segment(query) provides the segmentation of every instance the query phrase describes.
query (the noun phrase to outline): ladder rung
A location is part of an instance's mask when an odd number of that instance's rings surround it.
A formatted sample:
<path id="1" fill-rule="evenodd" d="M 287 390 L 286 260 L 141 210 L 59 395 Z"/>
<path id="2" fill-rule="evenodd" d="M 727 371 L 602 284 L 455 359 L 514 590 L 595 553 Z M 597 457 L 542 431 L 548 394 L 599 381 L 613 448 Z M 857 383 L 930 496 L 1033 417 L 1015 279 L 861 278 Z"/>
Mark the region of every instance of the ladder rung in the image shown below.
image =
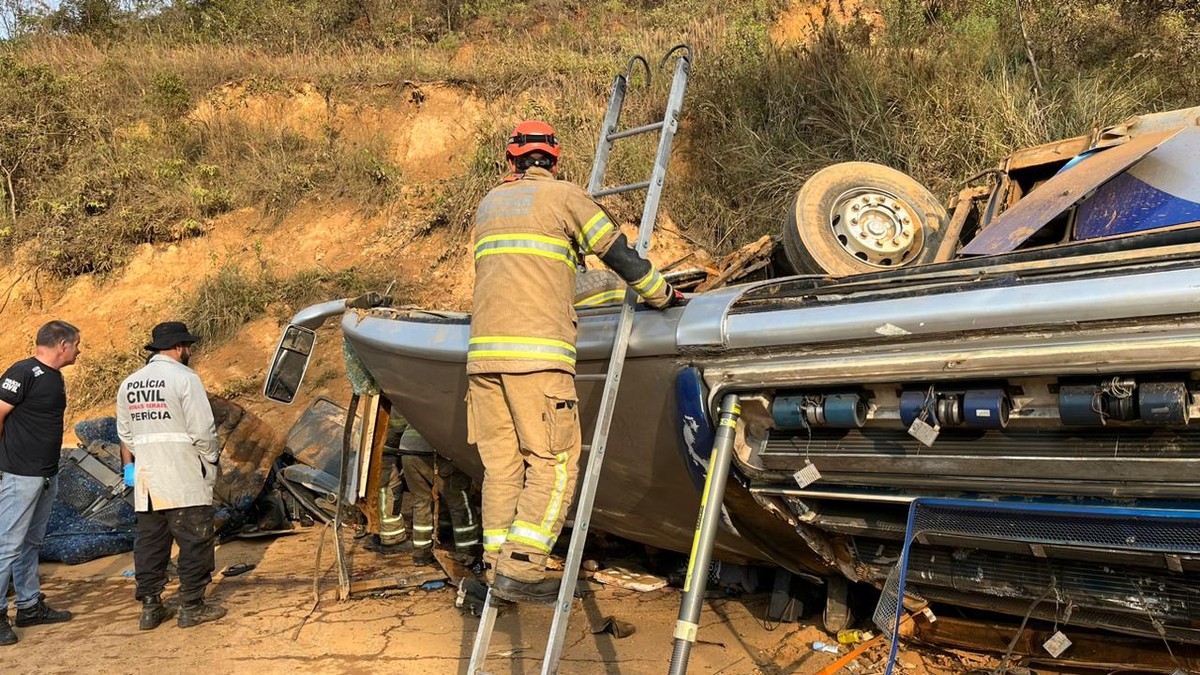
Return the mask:
<path id="1" fill-rule="evenodd" d="M 608 376 L 607 373 L 601 373 L 597 374 L 578 374 L 574 377 L 576 381 L 602 381 L 606 380 Z"/>
<path id="2" fill-rule="evenodd" d="M 620 139 L 644 133 L 660 130 L 663 126 L 663 121 L 653 123 L 612 133 L 607 135 L 606 139 L 611 142 Z"/>
<path id="3" fill-rule="evenodd" d="M 634 184 L 629 184 L 611 188 L 607 188 L 596 192 L 591 195 L 595 198 L 598 198 L 609 195 L 624 192 L 641 189 L 647 189 L 652 182 L 648 180 L 646 181 Z"/>

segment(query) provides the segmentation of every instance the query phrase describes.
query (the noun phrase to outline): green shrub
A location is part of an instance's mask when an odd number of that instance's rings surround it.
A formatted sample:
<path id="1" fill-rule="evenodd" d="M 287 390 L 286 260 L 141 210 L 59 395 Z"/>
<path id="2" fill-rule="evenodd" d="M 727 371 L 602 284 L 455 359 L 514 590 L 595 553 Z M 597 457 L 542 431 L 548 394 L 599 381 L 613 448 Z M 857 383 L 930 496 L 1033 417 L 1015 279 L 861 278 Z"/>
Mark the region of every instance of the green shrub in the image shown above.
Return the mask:
<path id="1" fill-rule="evenodd" d="M 655 59 L 678 41 L 692 44 L 696 59 L 663 207 L 699 241 L 727 247 L 778 230 L 793 194 L 812 172 L 837 160 L 874 160 L 911 173 L 941 196 L 1016 147 L 1073 135 L 1129 115 L 1190 105 L 1200 85 L 1200 5 L 1192 0 L 1023 1 L 1027 41 L 1043 82 L 1036 83 L 1013 0 L 881 0 L 883 29 L 866 20 L 829 30 L 816 44 L 785 48 L 771 44 L 767 28 L 783 8 L 796 5 L 785 0 L 721 3 L 705 0 L 616 0 L 590 5 L 570 0 L 511 5 L 494 0 L 298 0 L 286 3 L 221 0 L 192 3 L 134 3 L 144 16 L 106 0 L 65 1 L 53 22 L 30 23 L 32 33 L 0 45 L 0 248 L 6 251 L 36 239 L 50 270 L 62 276 L 117 268 L 133 245 L 200 235 L 215 216 L 242 206 L 261 206 L 278 219 L 303 200 L 335 200 L 364 208 L 431 207 L 427 225 L 465 233 L 477 202 L 503 175 L 503 136 L 518 118 L 540 116 L 555 125 L 564 144 L 563 176 L 584 183 L 613 76 L 634 52 Z M 350 142 L 330 114 L 318 131 L 301 133 L 276 120 L 252 120 L 219 110 L 203 119 L 191 114 L 193 103 L 230 82 L 244 84 L 248 93 L 289 96 L 303 83 L 315 84 L 330 111 L 362 102 L 393 106 L 399 82 L 448 81 L 487 101 L 499 97 L 516 102 L 462 143 L 469 159 L 465 173 L 443 183 L 413 184 L 391 160 L 386 135 Z M 655 68 L 650 88 L 639 73 L 630 87 L 622 127 L 660 120 L 671 70 Z M 606 180 L 609 185 L 645 180 L 655 148 L 636 140 L 617 144 Z M 634 222 L 640 213 L 640 194 L 606 199 L 619 218 Z"/>
<path id="2" fill-rule="evenodd" d="M 178 119 L 187 113 L 192 107 L 191 97 L 186 84 L 180 75 L 172 72 L 159 74 L 154 77 L 148 97 L 148 101 L 152 109 L 164 118 L 170 120 Z"/>
<path id="3" fill-rule="evenodd" d="M 264 316 L 272 315 L 284 322 L 300 309 L 315 303 L 339 298 L 356 296 L 369 291 L 384 291 L 391 283 L 389 275 L 376 269 L 351 267 L 343 270 L 305 269 L 281 277 L 260 264 L 257 270 L 248 271 L 239 263 L 227 262 L 218 270 L 204 279 L 194 293 L 183 301 L 180 312 L 183 321 L 208 345 L 217 345 L 231 338 L 246 323 Z"/>
<path id="4" fill-rule="evenodd" d="M 1007 3 L 969 2 L 945 3 L 941 17 L 890 14 L 889 38 L 880 45 L 864 41 L 853 31 L 831 28 L 808 48 L 776 48 L 752 33 L 734 32 L 712 66 L 697 73 L 690 100 L 686 142 L 691 151 L 687 184 L 668 193 L 667 202 L 677 220 L 698 228 L 696 234 L 709 243 L 739 244 L 779 230 L 797 189 L 817 169 L 841 161 L 874 161 L 908 172 L 945 199 L 955 193 L 963 181 L 1015 149 L 1084 133 L 1097 126 L 1115 123 L 1131 115 L 1184 105 L 1183 99 L 1162 100 L 1158 81 L 1144 70 L 1119 62 L 1062 72 L 1043 68 L 1044 89 L 1039 92 L 1011 17 L 1001 11 Z M 910 46 L 913 34 L 923 37 L 921 46 Z"/>
<path id="5" fill-rule="evenodd" d="M 226 264 L 214 274 L 204 279 L 195 293 L 184 305 L 181 313 L 182 319 L 196 335 L 202 338 L 206 345 L 218 344 L 233 336 L 242 325 L 265 314 L 276 293 L 275 278 L 265 272 L 249 273 L 236 264 Z"/>

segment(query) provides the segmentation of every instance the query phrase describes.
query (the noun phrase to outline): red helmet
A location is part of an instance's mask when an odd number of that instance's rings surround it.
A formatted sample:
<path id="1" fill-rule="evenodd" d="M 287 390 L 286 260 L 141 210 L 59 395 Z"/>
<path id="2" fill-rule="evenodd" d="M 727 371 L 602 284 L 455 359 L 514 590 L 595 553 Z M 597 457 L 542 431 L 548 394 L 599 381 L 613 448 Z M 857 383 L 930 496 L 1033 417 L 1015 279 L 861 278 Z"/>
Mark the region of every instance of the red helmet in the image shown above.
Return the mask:
<path id="1" fill-rule="evenodd" d="M 544 121 L 528 120 L 517 124 L 509 138 L 506 150 L 506 157 L 512 170 L 517 172 L 516 158 L 533 153 L 541 153 L 550 158 L 551 164 L 549 168 L 551 172 L 556 171 L 560 150 L 559 144 L 555 137 L 554 129 Z"/>

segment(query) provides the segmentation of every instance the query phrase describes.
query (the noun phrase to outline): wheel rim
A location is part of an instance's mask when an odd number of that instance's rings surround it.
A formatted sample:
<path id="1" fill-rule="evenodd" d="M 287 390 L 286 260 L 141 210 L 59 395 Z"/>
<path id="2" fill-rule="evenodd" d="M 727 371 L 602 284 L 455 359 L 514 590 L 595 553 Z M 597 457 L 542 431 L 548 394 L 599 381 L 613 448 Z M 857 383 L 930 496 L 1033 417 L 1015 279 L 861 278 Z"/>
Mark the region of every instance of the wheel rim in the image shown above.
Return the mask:
<path id="1" fill-rule="evenodd" d="M 830 213 L 829 224 L 837 241 L 846 252 L 860 262 L 875 267 L 886 269 L 900 267 L 913 261 L 922 249 L 924 237 L 923 229 L 911 206 L 895 194 L 876 188 L 857 188 L 844 193 L 835 201 Z"/>

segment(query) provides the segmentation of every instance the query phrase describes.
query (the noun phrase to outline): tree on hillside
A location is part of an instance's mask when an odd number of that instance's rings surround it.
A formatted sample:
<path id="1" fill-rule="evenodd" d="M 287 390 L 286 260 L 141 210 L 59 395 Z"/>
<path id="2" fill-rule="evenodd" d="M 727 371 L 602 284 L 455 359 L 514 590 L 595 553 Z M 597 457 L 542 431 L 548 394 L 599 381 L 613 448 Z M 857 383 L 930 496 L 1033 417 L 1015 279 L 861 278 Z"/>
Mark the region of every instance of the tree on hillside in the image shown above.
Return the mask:
<path id="1" fill-rule="evenodd" d="M 52 8 L 47 2 L 34 0 L 0 0 L 0 40 L 7 39 L 20 35 L 36 22 L 37 18 L 51 12 Z"/>
<path id="2" fill-rule="evenodd" d="M 67 146 L 83 127 L 72 103 L 72 92 L 69 82 L 57 76 L 46 66 L 29 66 L 19 63 L 12 55 L 0 54 L 0 182 L 4 186 L 0 191 L 0 217 L 16 226 L 22 187 L 46 177 L 67 159 Z"/>
<path id="3" fill-rule="evenodd" d="M 0 0 L 0 38 L 15 37 L 27 32 L 42 30 L 52 32 L 98 35 L 112 33 L 120 21 L 131 18 L 140 18 L 152 15 L 171 3 L 164 0 Z"/>

